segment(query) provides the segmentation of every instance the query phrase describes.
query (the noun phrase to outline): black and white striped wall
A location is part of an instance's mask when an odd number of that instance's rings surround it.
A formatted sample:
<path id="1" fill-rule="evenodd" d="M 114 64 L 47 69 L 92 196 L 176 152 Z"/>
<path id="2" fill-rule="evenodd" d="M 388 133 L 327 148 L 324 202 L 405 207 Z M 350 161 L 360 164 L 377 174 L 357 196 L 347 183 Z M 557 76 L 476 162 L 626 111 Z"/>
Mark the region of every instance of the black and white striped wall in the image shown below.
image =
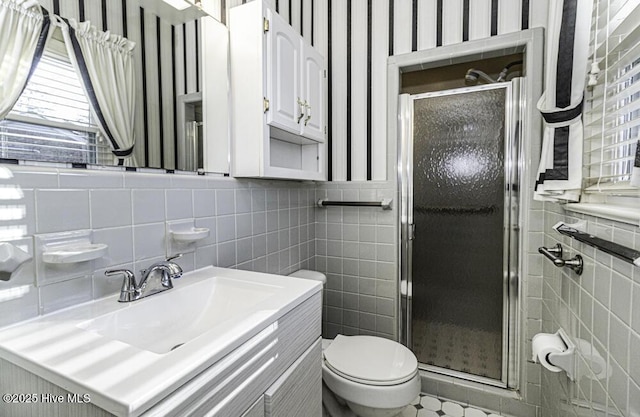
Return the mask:
<path id="1" fill-rule="evenodd" d="M 386 61 L 388 56 L 449 45 L 545 25 L 548 0 L 266 0 L 306 39 L 323 53 L 327 61 L 329 81 L 328 141 L 329 145 L 329 179 L 335 181 L 385 180 L 387 152 L 386 141 Z M 43 6 L 64 17 L 90 21 L 99 28 L 123 35 L 140 45 L 135 50 L 137 67 L 142 69 L 137 80 L 138 98 L 136 132 L 138 143 L 136 153 L 140 166 L 175 168 L 175 152 L 176 124 L 175 99 L 178 95 L 199 92 L 201 84 L 198 21 L 175 25 L 164 21 L 140 6 L 140 0 L 40 0 Z M 251 0 L 214 0 L 216 9 L 220 11 L 219 19 L 224 23 L 229 8 L 245 3 Z"/>
<path id="2" fill-rule="evenodd" d="M 199 56 L 199 29 L 197 21 L 174 25 L 145 10 L 139 0 L 40 0 L 41 5 L 51 12 L 66 18 L 74 18 L 80 21 L 89 21 L 99 29 L 124 36 L 138 44 L 134 51 L 137 71 L 136 142 L 135 151 L 139 166 L 171 169 L 175 169 L 175 141 L 177 129 L 176 120 L 175 97 L 181 95 L 200 91 Z"/>

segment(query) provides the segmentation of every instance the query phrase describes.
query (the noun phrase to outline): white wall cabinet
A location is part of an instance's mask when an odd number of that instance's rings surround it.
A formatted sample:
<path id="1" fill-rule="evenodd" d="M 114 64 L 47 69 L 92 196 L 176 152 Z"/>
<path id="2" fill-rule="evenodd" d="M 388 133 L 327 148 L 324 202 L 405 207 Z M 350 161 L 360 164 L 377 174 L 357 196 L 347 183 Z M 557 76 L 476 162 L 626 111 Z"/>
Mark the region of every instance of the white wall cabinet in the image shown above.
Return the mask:
<path id="1" fill-rule="evenodd" d="M 232 108 L 232 175 L 238 177 L 257 177 L 311 180 L 326 180 L 325 140 L 326 130 L 326 72 L 323 56 L 309 44 L 264 1 L 257 0 L 231 9 L 229 17 Z"/>

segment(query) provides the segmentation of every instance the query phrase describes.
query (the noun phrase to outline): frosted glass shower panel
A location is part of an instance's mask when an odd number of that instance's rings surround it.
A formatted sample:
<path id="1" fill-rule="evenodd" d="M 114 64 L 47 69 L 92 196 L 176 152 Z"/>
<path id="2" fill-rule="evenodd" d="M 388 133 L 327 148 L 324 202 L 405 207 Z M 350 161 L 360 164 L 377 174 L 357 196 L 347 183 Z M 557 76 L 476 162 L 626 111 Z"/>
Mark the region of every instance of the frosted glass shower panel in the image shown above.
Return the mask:
<path id="1" fill-rule="evenodd" d="M 420 362 L 495 379 L 501 379 L 502 369 L 505 247 L 504 238 L 505 210 L 505 110 L 506 88 L 494 88 L 485 90 L 446 92 L 414 100 L 413 141 L 413 212 L 415 228 L 412 257 L 412 280 L 413 290 L 412 313 L 412 347 Z"/>

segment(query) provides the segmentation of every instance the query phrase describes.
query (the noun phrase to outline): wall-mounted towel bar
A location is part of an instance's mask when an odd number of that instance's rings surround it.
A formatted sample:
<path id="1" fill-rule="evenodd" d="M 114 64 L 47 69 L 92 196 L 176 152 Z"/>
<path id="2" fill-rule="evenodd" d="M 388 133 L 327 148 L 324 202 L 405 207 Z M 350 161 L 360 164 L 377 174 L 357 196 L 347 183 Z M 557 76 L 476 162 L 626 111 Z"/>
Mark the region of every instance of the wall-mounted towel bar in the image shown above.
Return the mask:
<path id="1" fill-rule="evenodd" d="M 540 247 L 538 251 L 553 262 L 555 266 L 560 267 L 568 267 L 572 269 L 577 275 L 581 275 L 583 271 L 583 260 L 581 256 L 577 255 L 572 258 L 566 260 L 562 258 L 563 254 L 563 250 L 562 246 L 559 242 L 556 246 L 550 248 L 544 247 Z"/>
<path id="2" fill-rule="evenodd" d="M 318 207 L 335 206 L 361 207 L 380 207 L 384 210 L 390 210 L 391 208 L 392 199 L 383 199 L 380 201 L 332 201 L 324 199 L 320 199 L 317 203 Z"/>
<path id="3" fill-rule="evenodd" d="M 592 235 L 560 222 L 552 227 L 561 234 L 568 236 L 618 258 L 640 267 L 640 251 L 635 250 L 607 240 Z"/>

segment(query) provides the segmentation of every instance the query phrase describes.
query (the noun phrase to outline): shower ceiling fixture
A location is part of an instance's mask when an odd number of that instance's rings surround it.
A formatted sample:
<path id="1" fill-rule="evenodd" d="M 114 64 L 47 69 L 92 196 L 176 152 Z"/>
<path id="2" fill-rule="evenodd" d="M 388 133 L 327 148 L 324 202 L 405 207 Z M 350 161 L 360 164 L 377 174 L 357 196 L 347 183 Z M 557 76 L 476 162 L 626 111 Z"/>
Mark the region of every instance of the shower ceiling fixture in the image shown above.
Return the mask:
<path id="1" fill-rule="evenodd" d="M 488 75 L 485 72 L 471 68 L 467 71 L 467 72 L 465 76 L 465 82 L 469 83 L 470 84 L 478 82 L 479 78 L 481 78 L 490 83 L 496 83 L 497 81 L 493 79 Z"/>
<path id="2" fill-rule="evenodd" d="M 504 67 L 501 71 L 498 76 L 495 80 L 488 75 L 483 71 L 472 68 L 469 69 L 465 75 L 465 82 L 468 84 L 474 84 L 478 82 L 479 78 L 481 78 L 490 83 L 494 83 L 507 81 L 507 76 L 512 67 L 518 65 L 522 65 L 522 60 L 511 62 Z"/>

